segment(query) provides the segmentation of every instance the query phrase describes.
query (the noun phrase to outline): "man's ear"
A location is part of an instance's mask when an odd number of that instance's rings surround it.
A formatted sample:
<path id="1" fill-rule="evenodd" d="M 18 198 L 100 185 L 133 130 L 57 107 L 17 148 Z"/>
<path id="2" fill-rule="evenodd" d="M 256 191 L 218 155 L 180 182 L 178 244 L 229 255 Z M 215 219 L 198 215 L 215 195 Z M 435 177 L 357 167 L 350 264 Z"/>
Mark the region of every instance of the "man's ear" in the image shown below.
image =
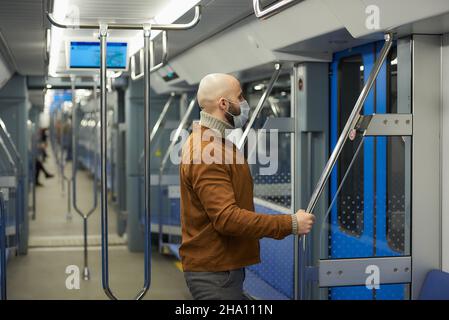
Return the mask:
<path id="1" fill-rule="evenodd" d="M 220 98 L 218 102 L 218 105 L 220 109 L 225 110 L 226 110 L 226 100 L 224 98 Z"/>

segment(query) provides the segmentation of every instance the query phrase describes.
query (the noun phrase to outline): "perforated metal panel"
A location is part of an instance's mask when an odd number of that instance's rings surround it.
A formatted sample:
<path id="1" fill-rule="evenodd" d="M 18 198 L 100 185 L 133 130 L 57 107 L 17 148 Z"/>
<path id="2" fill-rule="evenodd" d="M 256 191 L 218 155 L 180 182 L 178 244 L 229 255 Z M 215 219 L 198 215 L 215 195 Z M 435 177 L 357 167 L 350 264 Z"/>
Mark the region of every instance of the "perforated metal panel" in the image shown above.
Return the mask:
<path id="1" fill-rule="evenodd" d="M 291 139 L 291 133 L 278 133 L 276 137 L 277 141 L 273 141 L 268 133 L 260 136 L 256 148 L 248 152 L 248 159 L 252 159 L 252 154 L 257 154 L 258 162 L 250 164 L 254 185 L 255 212 L 273 215 L 278 214 L 292 214 Z M 245 291 L 256 297 L 266 299 L 293 299 L 294 269 L 293 255 L 294 237 L 290 236 L 282 240 L 277 240 L 266 238 L 260 239 L 260 251 L 261 263 L 247 268 L 252 274 L 246 280 L 244 285 Z M 281 76 L 277 82 L 268 101 L 254 123 L 254 129 L 262 129 L 268 117 L 290 117 L 290 76 Z M 245 85 L 245 96 L 252 108 L 256 105 L 262 93 L 260 89 L 266 85 L 266 81 L 260 81 Z M 259 153 L 265 155 L 269 159 L 267 165 L 260 162 Z M 268 166 L 276 170 L 264 171 Z"/>
<path id="2" fill-rule="evenodd" d="M 261 263 L 247 268 L 258 276 L 259 280 L 262 281 L 276 291 L 291 299 L 293 296 L 293 251 L 294 239 L 292 235 L 280 241 L 266 238 L 260 240 L 260 247 Z M 267 294 L 260 291 L 260 284 L 256 281 L 249 279 L 245 282 L 245 290 L 256 296 L 261 296 L 266 299 L 274 299 L 278 295 L 267 296 Z M 286 213 L 286 211 L 282 212 L 277 211 L 268 203 L 256 202 L 255 208 L 257 212 L 269 214 L 275 214 Z"/>

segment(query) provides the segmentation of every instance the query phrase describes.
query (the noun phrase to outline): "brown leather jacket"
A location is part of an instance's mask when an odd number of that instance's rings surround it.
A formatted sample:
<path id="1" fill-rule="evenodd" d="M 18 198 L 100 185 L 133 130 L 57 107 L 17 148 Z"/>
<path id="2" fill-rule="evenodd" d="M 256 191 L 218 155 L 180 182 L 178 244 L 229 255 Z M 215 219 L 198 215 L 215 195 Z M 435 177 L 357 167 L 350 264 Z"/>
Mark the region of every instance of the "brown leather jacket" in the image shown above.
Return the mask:
<path id="1" fill-rule="evenodd" d="M 206 141 L 201 141 L 205 133 L 212 130 L 197 124 L 183 147 L 180 169 L 181 216 L 182 232 L 182 243 L 180 251 L 184 271 L 207 271 L 211 272 L 233 270 L 260 262 L 259 249 L 259 239 L 265 237 L 282 239 L 292 233 L 292 217 L 288 215 L 271 215 L 255 213 L 253 199 L 253 183 L 249 167 L 242 155 L 231 142 L 220 137 Z M 223 160 L 216 163 L 210 163 L 202 158 L 197 157 L 202 153 L 212 155 L 216 159 Z M 232 159 L 231 163 L 226 163 L 225 159 Z"/>

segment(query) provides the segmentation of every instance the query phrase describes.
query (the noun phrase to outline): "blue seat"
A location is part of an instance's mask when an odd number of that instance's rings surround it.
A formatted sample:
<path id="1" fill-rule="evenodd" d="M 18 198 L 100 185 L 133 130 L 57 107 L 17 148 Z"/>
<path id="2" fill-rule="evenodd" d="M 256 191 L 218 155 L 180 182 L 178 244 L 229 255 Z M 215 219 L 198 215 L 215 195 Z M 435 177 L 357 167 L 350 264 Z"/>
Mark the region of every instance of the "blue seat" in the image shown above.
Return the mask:
<path id="1" fill-rule="evenodd" d="M 427 275 L 423 285 L 419 296 L 419 300 L 449 300 L 449 273 L 444 272 L 440 270 L 431 270 Z"/>

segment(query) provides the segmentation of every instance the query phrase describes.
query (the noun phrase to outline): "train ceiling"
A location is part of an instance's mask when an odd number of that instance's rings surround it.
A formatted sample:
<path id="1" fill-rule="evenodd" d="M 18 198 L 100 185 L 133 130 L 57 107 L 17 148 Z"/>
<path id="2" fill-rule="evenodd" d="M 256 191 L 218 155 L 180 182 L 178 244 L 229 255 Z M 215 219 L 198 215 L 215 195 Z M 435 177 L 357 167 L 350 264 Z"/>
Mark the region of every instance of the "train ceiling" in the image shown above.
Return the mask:
<path id="1" fill-rule="evenodd" d="M 0 0 L 0 32 L 8 50 L 9 59 L 15 70 L 22 75 L 45 75 L 46 45 L 46 29 L 51 27 L 45 17 L 45 0 Z M 202 20 L 199 25 L 189 31 L 168 32 L 169 41 L 170 57 L 174 57 L 196 43 L 200 42 L 230 25 L 252 14 L 252 2 L 239 0 L 202 0 L 198 2 L 203 6 Z M 145 21 L 164 13 L 164 9 L 170 1 L 164 0 L 128 0 L 124 1 L 110 0 L 54 0 L 55 2 L 66 1 L 67 8 L 78 8 L 81 21 L 91 22 L 100 20 L 107 21 Z M 64 30 L 64 39 L 77 38 L 90 38 L 95 41 L 95 30 Z M 114 30 L 110 32 L 111 38 L 135 40 L 140 41 L 140 32 L 136 31 L 120 31 Z M 57 71 L 64 71 L 66 64 L 65 44 L 60 46 Z M 175 21 L 180 23 L 191 20 L 194 12 L 191 10 Z"/>

